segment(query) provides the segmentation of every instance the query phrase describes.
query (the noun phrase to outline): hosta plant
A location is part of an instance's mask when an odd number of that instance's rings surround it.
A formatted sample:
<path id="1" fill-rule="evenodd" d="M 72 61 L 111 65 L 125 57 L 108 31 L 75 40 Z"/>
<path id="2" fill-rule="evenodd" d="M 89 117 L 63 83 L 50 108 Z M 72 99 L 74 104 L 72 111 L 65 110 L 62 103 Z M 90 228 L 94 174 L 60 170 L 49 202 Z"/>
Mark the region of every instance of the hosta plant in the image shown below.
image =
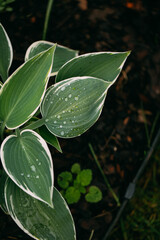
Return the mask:
<path id="1" fill-rule="evenodd" d="M 66 203 L 62 196 L 54 186 L 54 179 L 53 160 L 47 144 L 50 144 L 60 151 L 61 149 L 57 137 L 66 138 L 77 137 L 89 129 L 97 120 L 100 116 L 109 87 L 115 82 L 130 52 L 113 53 L 107 52 L 90 53 L 78 56 L 78 52 L 50 42 L 40 41 L 33 43 L 27 50 L 24 63 L 14 72 L 9 77 L 9 69 L 11 65 L 13 56 L 12 46 L 4 27 L 0 24 L 0 74 L 1 78 L 0 89 L 0 128 L 1 144 L 0 155 L 2 166 L 0 174 L 0 205 L 3 210 L 11 216 L 21 229 L 34 239 L 47 240 L 59 239 L 69 240 L 76 239 L 75 227 L 72 216 Z M 55 74 L 55 83 L 51 82 L 51 86 L 47 88 L 49 78 Z"/>

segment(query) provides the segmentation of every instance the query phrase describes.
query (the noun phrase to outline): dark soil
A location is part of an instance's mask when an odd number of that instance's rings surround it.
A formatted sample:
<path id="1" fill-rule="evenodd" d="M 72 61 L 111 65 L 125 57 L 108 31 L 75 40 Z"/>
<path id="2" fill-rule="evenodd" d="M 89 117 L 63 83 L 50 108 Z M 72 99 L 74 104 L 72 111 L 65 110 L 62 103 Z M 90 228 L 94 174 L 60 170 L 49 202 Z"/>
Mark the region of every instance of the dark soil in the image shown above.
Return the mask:
<path id="1" fill-rule="evenodd" d="M 75 49 L 80 50 L 80 54 L 89 52 L 106 51 L 122 51 L 133 50 L 127 61 L 119 78 L 109 91 L 107 99 L 101 116 L 99 120 L 89 131 L 78 138 L 60 141 L 63 150 L 63 154 L 58 153 L 55 149 L 51 149 L 53 155 L 55 174 L 55 180 L 58 173 L 64 170 L 69 170 L 71 166 L 74 162 L 79 162 L 83 168 L 92 168 L 94 177 L 93 184 L 99 186 L 103 193 L 103 200 L 96 204 L 89 204 L 82 197 L 80 202 L 70 206 L 75 221 L 78 240 L 88 240 L 92 230 L 94 230 L 93 240 L 99 240 L 103 238 L 107 230 L 119 209 L 111 194 L 108 190 L 98 169 L 88 146 L 90 142 L 98 158 L 99 162 L 113 189 L 119 197 L 122 202 L 128 184 L 132 180 L 144 158 L 144 153 L 149 147 L 146 128 L 150 131 L 157 115 L 160 111 L 160 27 L 159 29 L 160 15 L 159 13 L 160 5 L 159 1 L 143 0 L 128 1 L 126 0 L 69 0 L 61 1 L 55 0 L 54 3 L 49 25 L 47 40 Z M 12 5 L 13 11 L 9 13 L 5 12 L 0 14 L 0 20 L 4 26 L 10 37 L 14 50 L 14 62 L 11 71 L 15 70 L 23 62 L 25 51 L 33 41 L 41 40 L 46 6 L 47 1 L 41 0 L 31 1 L 17 0 Z M 0 211 L 0 240 L 15 239 L 31 239 L 20 230 L 10 218 Z M 160 124 L 160 121 L 156 124 L 151 141 L 151 143 Z"/>

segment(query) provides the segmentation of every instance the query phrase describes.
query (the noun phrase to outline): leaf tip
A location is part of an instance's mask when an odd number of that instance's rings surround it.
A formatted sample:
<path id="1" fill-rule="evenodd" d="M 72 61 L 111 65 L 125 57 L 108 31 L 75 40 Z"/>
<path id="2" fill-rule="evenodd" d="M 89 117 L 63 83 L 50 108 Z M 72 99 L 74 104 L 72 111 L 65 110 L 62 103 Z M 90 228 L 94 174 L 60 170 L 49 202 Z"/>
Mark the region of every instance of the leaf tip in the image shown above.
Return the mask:
<path id="1" fill-rule="evenodd" d="M 57 43 L 56 43 L 48 49 L 48 52 L 53 54 L 57 46 Z"/>
<path id="2" fill-rule="evenodd" d="M 126 52 L 127 56 L 127 57 L 131 54 L 131 50 L 130 50 Z"/>

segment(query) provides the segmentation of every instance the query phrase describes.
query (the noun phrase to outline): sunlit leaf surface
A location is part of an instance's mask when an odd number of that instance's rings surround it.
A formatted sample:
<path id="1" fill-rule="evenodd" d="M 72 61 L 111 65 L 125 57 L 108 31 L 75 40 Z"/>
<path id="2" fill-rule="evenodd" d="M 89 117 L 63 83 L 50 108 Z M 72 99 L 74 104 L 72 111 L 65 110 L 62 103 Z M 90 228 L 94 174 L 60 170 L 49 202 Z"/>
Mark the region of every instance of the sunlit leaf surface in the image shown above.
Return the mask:
<path id="1" fill-rule="evenodd" d="M 62 46 L 58 44 L 57 45 L 55 52 L 54 59 L 54 63 L 52 68 L 51 75 L 55 75 L 58 71 L 66 62 L 75 57 L 78 55 L 78 51 L 73 50 L 66 47 Z M 45 50 L 46 50 L 52 46 L 56 45 L 55 44 L 51 42 L 45 41 L 36 41 L 38 42 L 34 42 L 28 49 L 25 56 L 25 61 L 26 61 L 34 56 L 39 53 Z"/>
<path id="2" fill-rule="evenodd" d="M 0 93 L 0 120 L 5 122 L 7 128 L 12 129 L 16 128 L 21 125 L 25 123 L 26 121 L 32 117 L 37 110 L 41 102 L 44 95 L 51 69 L 52 65 L 53 54 L 55 50 L 54 46 L 47 51 L 40 54 L 28 61 L 17 69 L 8 79 L 2 87 Z"/>
<path id="3" fill-rule="evenodd" d="M 72 78 L 56 84 L 52 87 L 48 91 L 41 106 L 41 112 L 44 119 L 46 127 L 48 128 L 50 132 L 57 136 L 64 138 L 68 138 L 78 136 L 84 132 L 92 126 L 97 120 L 100 115 L 106 95 L 108 85 L 110 84 L 100 79 L 89 77 L 78 77 L 76 78 Z"/>
<path id="4" fill-rule="evenodd" d="M 97 53 L 90 53 L 79 56 L 71 60 L 64 65 L 59 71 L 56 78 L 56 82 L 58 82 L 68 78 L 80 76 L 89 76 L 102 79 L 111 83 L 112 85 L 120 73 L 128 55 L 131 53 L 129 52 L 116 53 L 108 52 L 99 52 Z"/>
<path id="5" fill-rule="evenodd" d="M 1 147 L 1 156 L 2 164 L 5 170 L 8 175 L 19 187 L 32 196 L 51 205 L 52 204 L 53 182 L 53 167 L 51 155 L 46 143 L 38 134 L 31 130 L 23 130 L 20 136 L 11 135 L 4 140 Z"/>

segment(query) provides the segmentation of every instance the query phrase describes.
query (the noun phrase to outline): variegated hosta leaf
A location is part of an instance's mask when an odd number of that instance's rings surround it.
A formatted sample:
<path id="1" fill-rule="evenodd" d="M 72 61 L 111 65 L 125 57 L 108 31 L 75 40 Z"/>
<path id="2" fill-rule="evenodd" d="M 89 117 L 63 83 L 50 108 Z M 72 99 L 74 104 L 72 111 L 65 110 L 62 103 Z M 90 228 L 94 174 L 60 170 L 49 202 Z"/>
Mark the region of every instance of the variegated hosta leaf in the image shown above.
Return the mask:
<path id="1" fill-rule="evenodd" d="M 42 127 L 41 127 L 36 130 L 42 137 L 45 141 L 54 147 L 60 152 L 62 153 L 62 150 L 58 140 L 57 137 L 52 134 L 51 133 L 46 127 L 44 124 Z"/>
<path id="2" fill-rule="evenodd" d="M 126 59 L 130 53 L 131 52 L 123 52 L 119 53 L 111 52 L 100 52 L 96 53 L 90 53 L 79 56 L 71 60 L 64 65 L 59 71 L 56 78 L 56 82 L 58 82 L 68 78 L 79 76 L 91 76 L 93 77 L 102 79 L 111 83 L 112 84 L 114 83 L 121 71 Z"/>
<path id="3" fill-rule="evenodd" d="M 53 182 L 53 169 L 52 158 L 49 150 L 45 141 L 41 137 L 40 135 L 31 130 L 25 130 L 21 132 L 20 136 L 12 135 L 8 136 L 3 142 L 1 148 L 1 156 L 2 164 L 5 170 L 8 175 L 21 189 L 29 194 L 34 197 L 51 205 L 52 204 Z"/>
<path id="4" fill-rule="evenodd" d="M 106 95 L 107 90 L 109 83 L 97 78 L 89 77 L 77 77 L 68 79 L 56 84 L 49 89 L 46 94 L 41 106 L 41 113 L 45 121 L 45 124 L 49 131 L 55 135 L 64 138 L 68 138 L 78 136 L 83 133 L 93 125 L 97 120 L 100 115 Z"/>
<path id="5" fill-rule="evenodd" d="M 62 197 L 60 193 L 54 188 L 53 197 L 53 202 L 54 208 L 50 208 L 49 206 L 44 203 L 37 200 L 28 195 L 19 188 L 9 179 L 6 183 L 5 192 L 5 197 L 7 206 L 9 213 L 13 219 L 22 230 L 35 239 L 44 240 L 76 240 L 75 228 L 73 220 L 71 214 L 67 205 L 65 201 Z"/>
<path id="6" fill-rule="evenodd" d="M 8 79 L 2 87 L 0 91 L 0 120 L 5 122 L 7 128 L 12 129 L 16 128 L 24 123 L 32 117 L 37 110 L 41 102 L 44 95 L 51 69 L 52 65 L 53 55 L 55 50 L 54 46 L 45 52 L 41 53 L 35 57 L 31 59 L 18 68 Z"/>
<path id="7" fill-rule="evenodd" d="M 8 77 L 8 72 L 12 62 L 13 58 L 13 51 L 11 43 L 9 38 L 5 30 L 2 25 L 1 23 L 0 26 L 0 75 L 4 82 Z"/>
<path id="8" fill-rule="evenodd" d="M 52 68 L 51 75 L 56 75 L 61 66 L 71 59 L 77 56 L 78 55 L 78 51 L 73 50 L 63 46 L 59 45 L 57 45 L 55 52 L 54 59 L 54 63 Z M 27 50 L 25 57 L 25 61 L 26 61 L 34 56 L 39 53 L 45 50 L 46 50 L 52 46 L 56 45 L 55 44 L 51 42 L 45 41 L 36 41 L 38 42 L 34 42 Z"/>

